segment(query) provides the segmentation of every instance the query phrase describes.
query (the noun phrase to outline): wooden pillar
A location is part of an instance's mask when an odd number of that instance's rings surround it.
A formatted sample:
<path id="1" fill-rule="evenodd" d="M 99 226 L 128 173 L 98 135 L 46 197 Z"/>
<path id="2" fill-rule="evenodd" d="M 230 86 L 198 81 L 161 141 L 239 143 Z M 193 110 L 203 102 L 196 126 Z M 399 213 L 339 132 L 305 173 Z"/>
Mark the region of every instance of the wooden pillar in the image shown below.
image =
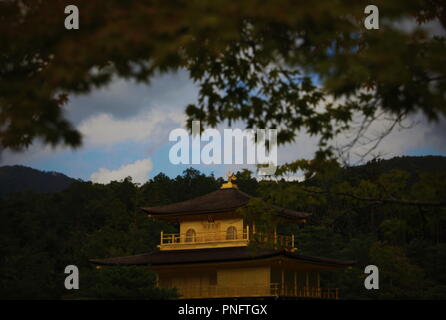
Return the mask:
<path id="1" fill-rule="evenodd" d="M 274 233 L 274 247 L 276 250 L 277 246 L 277 233 L 275 228 Z"/>
<path id="2" fill-rule="evenodd" d="M 281 292 L 282 296 L 284 295 L 285 285 L 284 270 L 285 269 L 281 268 Z"/>
<path id="3" fill-rule="evenodd" d="M 160 245 L 164 244 L 163 243 L 163 231 L 161 231 L 160 238 Z"/>
<path id="4" fill-rule="evenodd" d="M 247 224 L 246 234 L 246 238 L 249 242 L 249 237 L 250 239 L 249 235 L 250 229 L 249 228 L 249 224 Z"/>
<path id="5" fill-rule="evenodd" d="M 298 272 L 294 271 L 294 296 L 297 296 L 297 288 L 298 290 L 297 283 L 297 273 Z"/>
<path id="6" fill-rule="evenodd" d="M 309 290 L 309 273 L 307 270 L 306 275 L 306 293 L 307 291 L 306 295 L 308 296 Z"/>

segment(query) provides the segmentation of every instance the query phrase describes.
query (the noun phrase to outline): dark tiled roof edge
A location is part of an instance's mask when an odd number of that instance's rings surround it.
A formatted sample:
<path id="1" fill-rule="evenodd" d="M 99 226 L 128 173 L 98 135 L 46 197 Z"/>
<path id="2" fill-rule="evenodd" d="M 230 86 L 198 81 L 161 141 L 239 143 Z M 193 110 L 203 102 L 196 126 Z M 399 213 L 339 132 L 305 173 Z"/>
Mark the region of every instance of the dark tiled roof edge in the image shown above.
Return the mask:
<path id="1" fill-rule="evenodd" d="M 317 257 L 306 256 L 282 250 L 274 250 L 252 251 L 245 247 L 234 247 L 230 248 L 206 249 L 175 250 L 169 251 L 157 251 L 150 253 L 131 256 L 120 257 L 105 259 L 89 259 L 90 262 L 97 265 L 119 265 L 123 266 L 138 265 L 174 265 L 200 263 L 210 263 L 236 261 L 243 261 L 264 259 L 281 256 L 302 261 L 304 262 L 329 266 L 347 266 L 354 265 L 357 261 L 342 261 L 333 259 Z"/>

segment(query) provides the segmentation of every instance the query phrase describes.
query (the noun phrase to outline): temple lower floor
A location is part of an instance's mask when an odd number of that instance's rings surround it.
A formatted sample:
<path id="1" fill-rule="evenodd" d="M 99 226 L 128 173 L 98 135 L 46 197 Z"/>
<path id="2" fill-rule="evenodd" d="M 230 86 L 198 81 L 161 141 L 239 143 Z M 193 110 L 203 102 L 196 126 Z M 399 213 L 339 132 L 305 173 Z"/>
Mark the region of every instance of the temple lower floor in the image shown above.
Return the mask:
<path id="1" fill-rule="evenodd" d="M 320 284 L 320 271 L 324 267 L 299 263 L 285 259 L 267 259 L 262 261 L 239 261 L 230 263 L 208 264 L 190 264 L 186 266 L 159 266 L 154 269 L 158 276 L 158 286 L 165 288 L 176 288 L 182 299 L 207 298 L 259 297 L 285 297 L 331 299 L 339 299 L 338 288 L 322 288 Z"/>
<path id="2" fill-rule="evenodd" d="M 261 283 L 258 281 L 251 281 L 246 284 L 239 284 L 244 281 L 235 281 L 235 279 L 243 278 L 243 274 L 247 274 L 251 276 L 263 276 L 268 270 L 254 269 L 248 269 L 224 270 L 219 270 L 213 273 L 203 274 L 198 273 L 185 277 L 164 275 L 160 276 L 160 287 L 172 288 L 176 288 L 181 298 L 185 299 L 204 298 L 222 298 L 245 297 L 289 297 L 304 298 L 339 299 L 339 293 L 337 288 L 321 288 L 318 283 L 319 273 L 311 272 L 285 272 L 283 276 L 287 280 L 280 279 L 282 272 L 273 270 L 270 277 Z M 218 284 L 229 276 L 234 276 L 229 282 Z"/>
<path id="3" fill-rule="evenodd" d="M 339 289 L 321 287 L 320 275 L 322 271 L 346 268 L 352 265 L 355 261 L 342 261 L 331 259 L 305 256 L 295 252 L 284 250 L 254 250 L 246 247 L 235 247 L 189 250 L 155 251 L 150 253 L 132 256 L 103 259 L 91 259 L 90 261 L 98 266 L 138 265 L 146 267 L 157 274 L 157 286 L 164 288 L 176 288 L 182 299 L 207 298 L 247 298 L 262 297 L 332 299 L 340 299 Z"/>

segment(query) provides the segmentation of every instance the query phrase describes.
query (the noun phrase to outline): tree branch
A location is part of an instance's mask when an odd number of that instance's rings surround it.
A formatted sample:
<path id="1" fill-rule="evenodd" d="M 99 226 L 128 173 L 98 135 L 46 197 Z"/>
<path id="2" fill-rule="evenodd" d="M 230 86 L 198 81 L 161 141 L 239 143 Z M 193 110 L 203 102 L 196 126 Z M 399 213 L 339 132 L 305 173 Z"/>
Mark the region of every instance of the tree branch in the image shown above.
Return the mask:
<path id="1" fill-rule="evenodd" d="M 326 194 L 338 196 L 349 197 L 356 200 L 361 201 L 371 202 L 379 204 L 396 204 L 413 206 L 422 207 L 446 207 L 446 201 L 434 202 L 430 202 L 411 200 L 407 200 L 392 198 L 375 198 L 363 197 L 357 196 L 353 194 L 341 192 L 319 191 L 311 190 L 303 188 L 302 190 L 305 192 L 315 194 Z"/>

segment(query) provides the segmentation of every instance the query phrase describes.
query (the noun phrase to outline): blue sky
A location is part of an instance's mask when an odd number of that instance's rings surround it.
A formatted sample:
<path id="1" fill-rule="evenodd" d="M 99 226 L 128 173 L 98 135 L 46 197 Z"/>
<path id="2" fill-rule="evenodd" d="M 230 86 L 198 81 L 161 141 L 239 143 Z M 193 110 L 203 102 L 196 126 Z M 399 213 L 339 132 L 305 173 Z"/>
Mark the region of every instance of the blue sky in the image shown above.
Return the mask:
<path id="1" fill-rule="evenodd" d="M 115 80 L 107 87 L 84 96 L 75 96 L 70 98 L 70 102 L 66 108 L 67 116 L 84 135 L 84 142 L 81 148 L 74 150 L 60 147 L 53 149 L 36 142 L 27 151 L 20 153 L 4 152 L 1 159 L 1 165 L 9 165 L 20 164 L 47 171 L 58 171 L 75 178 L 105 183 L 111 180 L 119 180 L 130 174 L 136 182 L 143 182 L 161 172 L 174 177 L 190 166 L 208 174 L 213 173 L 217 176 L 224 176 L 228 170 L 234 171 L 248 166 L 208 165 L 172 165 L 168 158 L 170 147 L 175 143 L 168 140 L 169 132 L 174 129 L 184 127 L 186 118 L 184 114 L 184 106 L 197 100 L 198 87 L 188 78 L 186 71 L 176 73 L 158 76 L 148 85 L 136 84 L 130 81 Z M 446 120 L 436 124 L 426 122 L 422 116 L 416 115 L 411 119 L 417 122 L 417 126 L 404 130 L 396 130 L 381 143 L 379 150 L 385 158 L 402 155 L 446 155 Z M 317 146 L 317 140 L 301 131 L 296 142 L 279 148 L 278 156 L 279 164 L 298 158 L 311 158 Z M 341 144 L 349 139 L 345 136 L 340 136 L 336 142 Z M 372 130 L 378 131 L 386 123 L 379 122 Z M 226 128 L 222 124 L 219 129 Z"/>

